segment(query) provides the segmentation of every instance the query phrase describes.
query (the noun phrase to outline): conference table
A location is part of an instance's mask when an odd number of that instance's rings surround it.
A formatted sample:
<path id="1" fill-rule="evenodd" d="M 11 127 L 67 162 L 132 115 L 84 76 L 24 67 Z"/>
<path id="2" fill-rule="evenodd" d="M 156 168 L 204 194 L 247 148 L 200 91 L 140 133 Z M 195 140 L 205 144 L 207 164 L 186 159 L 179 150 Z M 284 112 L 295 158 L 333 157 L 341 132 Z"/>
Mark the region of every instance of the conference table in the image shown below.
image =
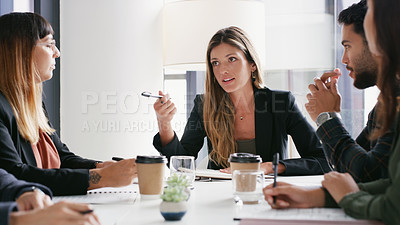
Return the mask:
<path id="1" fill-rule="evenodd" d="M 236 204 L 233 199 L 232 184 L 232 180 L 223 180 L 207 179 L 194 182 L 194 188 L 191 193 L 188 203 L 188 209 L 186 214 L 181 221 L 165 221 L 158 209 L 162 199 L 150 200 L 145 200 L 140 198 L 138 184 L 133 184 L 126 187 L 106 189 L 111 192 L 124 192 L 129 193 L 130 199 L 128 202 L 122 201 L 103 204 L 92 204 L 95 212 L 99 217 L 102 224 L 107 225 L 111 224 L 126 225 L 130 224 L 143 225 L 171 224 L 178 225 L 203 225 L 220 224 L 229 225 L 248 224 L 239 218 L 272 219 L 296 221 L 296 224 L 302 224 L 298 221 L 311 220 L 324 220 L 329 221 L 340 220 L 342 225 L 346 222 L 351 222 L 357 224 L 363 224 L 344 214 L 341 209 L 302 209 L 276 210 L 272 209 L 265 201 L 257 205 L 250 205 Z M 301 186 L 311 187 L 320 186 L 323 176 L 279 176 L 277 180 Z M 76 201 L 77 196 L 71 196 L 67 197 L 56 197 L 54 201 L 66 200 Z M 273 179 L 265 179 L 265 185 L 272 183 Z M 81 200 L 87 197 L 81 196 Z M 372 221 L 371 224 L 379 224 Z M 90 192 L 96 192 L 96 189 Z M 256 223 L 247 223 L 250 224 L 258 224 Z"/>

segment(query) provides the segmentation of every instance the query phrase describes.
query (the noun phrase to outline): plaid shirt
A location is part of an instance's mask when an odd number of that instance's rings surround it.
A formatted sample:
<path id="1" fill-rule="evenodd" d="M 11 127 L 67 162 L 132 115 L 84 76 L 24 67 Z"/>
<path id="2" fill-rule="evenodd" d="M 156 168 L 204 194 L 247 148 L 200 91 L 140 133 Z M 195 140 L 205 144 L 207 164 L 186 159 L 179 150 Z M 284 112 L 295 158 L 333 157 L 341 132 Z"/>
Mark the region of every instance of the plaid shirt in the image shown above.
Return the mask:
<path id="1" fill-rule="evenodd" d="M 390 153 L 390 148 L 392 144 L 394 132 L 393 128 L 383 136 L 373 141 L 367 139 L 375 127 L 375 108 L 369 113 L 367 125 L 363 130 L 356 140 L 352 139 L 349 133 L 345 130 L 344 126 L 339 118 L 334 118 L 327 121 L 320 126 L 317 130 L 317 134 L 323 144 L 323 148 L 328 161 L 337 172 L 346 172 L 350 173 L 356 182 L 366 182 L 388 177 L 388 164 Z"/>

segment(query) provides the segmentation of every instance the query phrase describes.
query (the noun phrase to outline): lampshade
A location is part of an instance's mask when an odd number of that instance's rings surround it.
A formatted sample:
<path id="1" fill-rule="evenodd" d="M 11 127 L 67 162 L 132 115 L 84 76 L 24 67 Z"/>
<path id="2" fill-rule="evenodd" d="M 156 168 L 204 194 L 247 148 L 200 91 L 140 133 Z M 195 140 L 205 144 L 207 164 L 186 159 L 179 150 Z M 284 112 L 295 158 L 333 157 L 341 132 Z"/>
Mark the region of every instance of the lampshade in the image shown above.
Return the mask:
<path id="1" fill-rule="evenodd" d="M 307 70 L 322 69 L 333 69 L 335 60 L 334 53 L 334 41 L 335 33 L 334 26 L 336 22 L 333 14 L 326 10 L 327 5 L 331 4 L 330 1 L 310 0 L 305 1 L 291 0 L 266 0 L 266 38 L 266 65 L 263 69 L 270 70 L 290 70 L 303 69 Z"/>
<path id="2" fill-rule="evenodd" d="M 259 55 L 261 63 L 265 63 L 265 15 L 264 2 L 256 0 L 183 0 L 179 1 L 168 1 L 164 6 L 164 67 L 171 69 L 179 69 L 197 71 L 205 71 L 206 52 L 208 43 L 211 38 L 219 29 L 231 26 L 238 26 L 246 32 L 253 43 Z"/>

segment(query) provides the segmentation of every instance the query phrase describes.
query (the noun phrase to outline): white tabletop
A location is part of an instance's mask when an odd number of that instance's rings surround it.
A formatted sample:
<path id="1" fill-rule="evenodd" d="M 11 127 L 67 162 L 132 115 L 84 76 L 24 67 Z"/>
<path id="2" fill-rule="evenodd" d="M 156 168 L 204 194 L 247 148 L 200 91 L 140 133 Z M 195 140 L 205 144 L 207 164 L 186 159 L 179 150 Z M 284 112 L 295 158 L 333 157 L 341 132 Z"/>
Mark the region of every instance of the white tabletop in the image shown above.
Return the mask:
<path id="1" fill-rule="evenodd" d="M 231 180 L 214 180 L 210 182 L 198 181 L 194 182 L 194 188 L 188 201 L 188 211 L 181 221 L 171 222 L 164 220 L 160 213 L 159 208 L 162 199 L 152 200 L 141 200 L 139 194 L 133 194 L 133 198 L 123 202 L 115 202 L 104 204 L 92 204 L 95 211 L 103 225 L 109 225 L 113 224 L 124 225 L 130 224 L 141 225 L 173 224 L 180 225 L 208 225 L 221 224 L 228 225 L 241 223 L 233 218 L 237 218 L 288 219 L 300 220 L 303 219 L 352 220 L 352 218 L 345 215 L 341 209 L 305 209 L 273 210 L 266 202 L 256 205 L 236 205 L 233 199 L 232 184 Z M 299 176 L 293 177 L 283 176 L 279 176 L 277 181 L 282 181 L 293 184 L 303 186 L 320 186 L 323 176 Z M 121 192 L 138 193 L 138 185 L 134 184 L 126 187 L 116 188 L 106 188 L 93 190 L 98 192 Z M 63 199 L 75 201 L 96 196 L 97 195 L 86 196 L 55 198 L 56 201 Z M 273 179 L 265 179 L 265 185 L 271 184 Z"/>
<path id="2" fill-rule="evenodd" d="M 232 189 L 230 181 L 216 181 L 214 182 L 195 182 L 188 204 L 188 211 L 181 221 L 177 222 L 173 222 L 173 224 L 215 224 L 216 220 L 220 224 L 238 224 L 238 222 L 233 220 L 233 216 L 235 205 L 232 196 Z M 141 200 L 140 197 L 129 210 L 128 215 L 117 224 L 164 224 L 165 222 L 159 211 L 159 206 L 162 200 Z"/>

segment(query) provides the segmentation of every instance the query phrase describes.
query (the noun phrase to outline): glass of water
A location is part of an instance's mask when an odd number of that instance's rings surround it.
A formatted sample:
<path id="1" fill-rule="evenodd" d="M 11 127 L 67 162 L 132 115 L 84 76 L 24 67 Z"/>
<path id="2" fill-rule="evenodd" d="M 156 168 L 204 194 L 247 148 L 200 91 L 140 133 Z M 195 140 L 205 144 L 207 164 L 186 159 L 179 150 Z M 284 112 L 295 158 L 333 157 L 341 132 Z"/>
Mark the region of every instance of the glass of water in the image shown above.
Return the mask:
<path id="1" fill-rule="evenodd" d="M 232 178 L 233 190 L 234 200 L 236 204 L 257 204 L 263 202 L 263 192 L 262 192 L 264 185 L 264 172 L 257 170 L 235 170 L 233 173 Z"/>
<path id="2" fill-rule="evenodd" d="M 178 175 L 186 175 L 191 187 L 193 187 L 193 183 L 195 179 L 195 160 L 193 156 L 172 156 L 170 159 L 170 166 L 169 164 L 170 170 L 170 175 L 173 175 L 174 173 L 178 173 Z"/>

